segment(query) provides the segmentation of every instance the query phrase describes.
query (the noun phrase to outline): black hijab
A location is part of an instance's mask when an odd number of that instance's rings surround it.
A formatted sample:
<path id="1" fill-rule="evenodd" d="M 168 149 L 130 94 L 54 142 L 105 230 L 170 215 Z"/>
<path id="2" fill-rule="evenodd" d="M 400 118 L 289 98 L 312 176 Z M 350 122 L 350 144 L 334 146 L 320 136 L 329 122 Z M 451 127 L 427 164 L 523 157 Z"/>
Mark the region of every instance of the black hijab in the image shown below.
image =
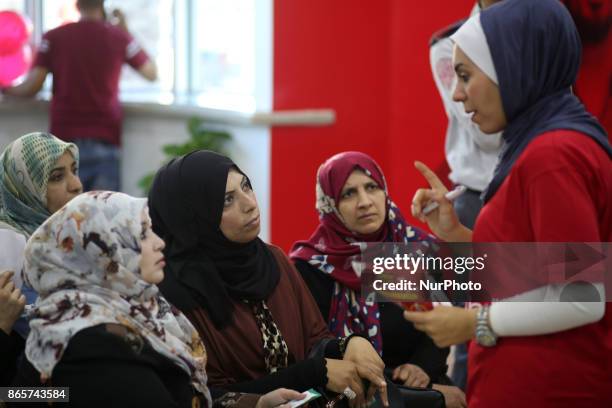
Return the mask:
<path id="1" fill-rule="evenodd" d="M 213 152 L 201 150 L 172 160 L 158 171 L 149 194 L 149 208 L 154 231 L 167 243 L 164 252 L 166 260 L 165 278 L 158 286 L 169 301 L 185 313 L 200 307 L 207 311 L 216 327 L 221 328 L 232 320 L 233 308 L 231 299 L 243 300 L 262 300 L 267 298 L 276 286 L 280 277 L 278 264 L 265 243 L 258 238 L 243 244 L 230 241 L 221 233 L 220 224 L 223 212 L 227 177 L 232 168 L 245 175 L 231 159 Z"/>

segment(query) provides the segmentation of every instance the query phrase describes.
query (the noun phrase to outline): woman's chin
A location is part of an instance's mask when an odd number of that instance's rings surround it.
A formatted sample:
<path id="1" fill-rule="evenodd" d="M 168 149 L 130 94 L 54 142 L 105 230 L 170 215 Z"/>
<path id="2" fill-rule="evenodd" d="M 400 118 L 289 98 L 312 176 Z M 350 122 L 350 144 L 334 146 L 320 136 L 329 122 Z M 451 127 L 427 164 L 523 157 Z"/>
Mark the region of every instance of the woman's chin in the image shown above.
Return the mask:
<path id="1" fill-rule="evenodd" d="M 249 231 L 231 239 L 230 240 L 237 243 L 241 244 L 245 244 L 250 242 L 256 239 L 258 236 L 260 232 L 260 227 L 256 227 L 258 228 L 250 230 Z"/>
<path id="2" fill-rule="evenodd" d="M 372 222 L 367 224 L 366 224 L 359 227 L 355 232 L 356 232 L 361 235 L 370 235 L 380 230 L 382 226 L 382 223 L 378 222 Z"/>
<path id="3" fill-rule="evenodd" d="M 501 124 L 497 123 L 479 122 L 481 123 L 476 123 L 476 124 L 481 132 L 485 134 L 495 134 L 499 132 L 504 130 L 505 126 Z"/>

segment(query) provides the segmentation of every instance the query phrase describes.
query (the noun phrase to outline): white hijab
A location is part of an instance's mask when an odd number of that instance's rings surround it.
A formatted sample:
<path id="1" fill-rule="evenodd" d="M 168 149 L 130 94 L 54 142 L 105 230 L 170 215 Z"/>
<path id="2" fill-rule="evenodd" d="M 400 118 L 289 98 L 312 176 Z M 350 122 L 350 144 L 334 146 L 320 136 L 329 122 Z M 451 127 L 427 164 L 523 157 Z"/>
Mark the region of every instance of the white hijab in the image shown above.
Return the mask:
<path id="1" fill-rule="evenodd" d="M 481 24 L 480 13 L 469 18 L 450 38 L 497 86 L 498 80 L 496 71 L 494 65 L 489 46 Z"/>

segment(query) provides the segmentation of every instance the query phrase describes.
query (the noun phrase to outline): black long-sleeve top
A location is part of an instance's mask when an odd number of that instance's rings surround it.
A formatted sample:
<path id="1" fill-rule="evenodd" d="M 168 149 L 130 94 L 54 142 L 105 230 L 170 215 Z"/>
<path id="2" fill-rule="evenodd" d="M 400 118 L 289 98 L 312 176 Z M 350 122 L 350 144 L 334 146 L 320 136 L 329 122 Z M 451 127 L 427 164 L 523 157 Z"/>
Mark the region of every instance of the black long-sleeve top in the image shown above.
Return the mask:
<path id="1" fill-rule="evenodd" d="M 448 384 L 449 381 L 445 374 L 447 369 L 446 361 L 450 348 L 438 348 L 426 334 L 415 329 L 413 324 L 403 319 L 403 310 L 397 305 L 393 303 L 379 303 L 380 315 L 380 323 L 383 348 L 382 357 L 386 366 L 393 368 L 406 363 L 417 365 L 425 371 L 433 382 Z M 294 263 L 309 288 L 324 318 L 328 320 L 335 281 L 328 275 L 323 273 L 317 268 L 302 260 L 298 260 Z"/>
<path id="2" fill-rule="evenodd" d="M 172 361 L 154 350 L 146 341 L 134 342 L 110 332 L 106 329 L 106 325 L 99 325 L 82 330 L 72 337 L 61 359 L 53 370 L 51 381 L 52 387 L 70 387 L 68 406 L 83 407 L 131 407 L 135 406 L 174 407 L 191 407 L 195 395 L 188 374 Z M 14 382 L 15 386 L 40 387 L 40 373 L 24 358 Z"/>
<path id="3" fill-rule="evenodd" d="M 44 386 L 69 387 L 69 403 L 60 403 L 62 407 L 178 407 L 206 406 L 204 399 L 192 386 L 189 375 L 171 360 L 157 352 L 141 337 L 123 336 L 115 330 L 109 332 L 108 325 L 103 324 L 82 330 L 72 337 L 61 359 L 55 367 L 50 382 Z M 218 408 L 222 406 L 239 408 L 254 407 L 260 396 L 248 394 L 226 394 L 221 390 L 211 390 L 214 397 L 224 396 L 214 402 L 213 407 Z M 27 359 L 23 359 L 12 387 L 41 387 L 40 375 Z M 37 406 L 49 406 L 45 403 L 35 404 L 15 403 L 14 407 Z"/>
<path id="4" fill-rule="evenodd" d="M 2 330 L 0 330 L 0 386 L 9 386 L 17 372 L 17 363 L 19 358 L 22 354 L 24 349 L 25 343 L 24 339 L 17 333 L 13 331 L 9 334 L 7 334 Z"/>

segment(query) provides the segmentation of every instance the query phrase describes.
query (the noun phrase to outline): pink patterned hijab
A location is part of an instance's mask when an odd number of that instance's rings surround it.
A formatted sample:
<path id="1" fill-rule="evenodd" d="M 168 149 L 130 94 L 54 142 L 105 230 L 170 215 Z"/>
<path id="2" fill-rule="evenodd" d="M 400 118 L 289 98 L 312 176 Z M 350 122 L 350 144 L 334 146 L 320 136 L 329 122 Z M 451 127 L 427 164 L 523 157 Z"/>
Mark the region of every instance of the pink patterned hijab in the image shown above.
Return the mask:
<path id="1" fill-rule="evenodd" d="M 338 336 L 345 336 L 352 333 L 362 334 L 369 338 L 380 353 L 382 352 L 382 339 L 379 328 L 379 314 L 377 304 L 359 296 L 361 285 L 360 269 L 353 266 L 359 261 L 361 254 L 359 242 L 400 242 L 404 243 L 435 239 L 419 229 L 407 224 L 399 209 L 389 197 L 387 186 L 382 170 L 370 156 L 360 152 L 342 152 L 330 158 L 320 166 L 317 173 L 316 196 L 316 207 L 319 213 L 320 224 L 308 240 L 295 242 L 290 254 L 290 259 L 306 261 L 331 277 L 336 283 L 328 320 L 331 332 Z M 337 206 L 344 186 L 351 173 L 356 169 L 361 170 L 372 179 L 384 190 L 386 197 L 386 220 L 378 231 L 366 236 L 352 232 L 345 226 Z"/>

